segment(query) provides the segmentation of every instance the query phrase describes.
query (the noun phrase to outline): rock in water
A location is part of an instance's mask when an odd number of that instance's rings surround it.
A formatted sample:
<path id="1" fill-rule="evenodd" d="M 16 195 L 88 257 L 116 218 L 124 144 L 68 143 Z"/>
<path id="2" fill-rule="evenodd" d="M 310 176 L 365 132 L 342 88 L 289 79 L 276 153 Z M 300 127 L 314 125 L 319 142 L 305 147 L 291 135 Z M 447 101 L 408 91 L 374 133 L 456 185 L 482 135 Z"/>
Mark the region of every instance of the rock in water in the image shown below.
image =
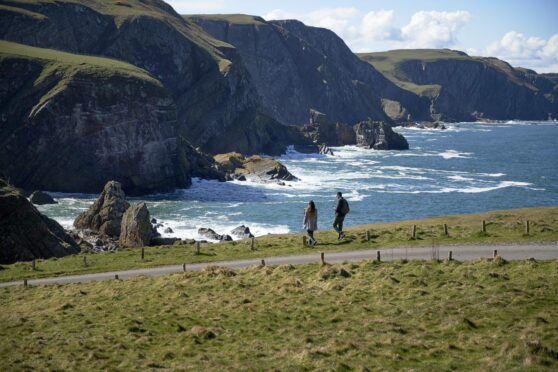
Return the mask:
<path id="1" fill-rule="evenodd" d="M 254 237 L 249 228 L 250 227 L 244 226 L 246 225 L 242 225 L 237 227 L 231 231 L 231 235 L 232 235 L 238 238 L 242 239 Z"/>
<path id="2" fill-rule="evenodd" d="M 99 197 L 88 210 L 80 214 L 74 222 L 74 226 L 79 229 L 90 229 L 103 235 L 115 238 L 120 238 L 122 217 L 124 213 L 130 206 L 126 199 L 120 183 L 116 181 L 110 181 L 105 185 L 104 189 Z"/>
<path id="3" fill-rule="evenodd" d="M 232 237 L 228 235 L 224 234 L 224 235 L 217 234 L 215 231 L 210 228 L 200 228 L 199 227 L 198 232 L 199 235 L 211 240 L 226 241 L 232 241 Z"/>
<path id="4" fill-rule="evenodd" d="M 42 191 L 34 191 L 30 196 L 30 201 L 34 204 L 38 205 L 53 204 L 57 204 L 57 201 L 56 201 L 48 194 Z"/>
<path id="5" fill-rule="evenodd" d="M 242 155 L 238 153 L 233 152 L 231 153 L 214 155 L 214 159 L 227 174 L 227 179 L 249 179 L 262 182 L 293 181 L 298 179 L 291 174 L 283 164 L 271 158 L 256 155 L 246 158 Z"/>
<path id="6" fill-rule="evenodd" d="M 394 132 L 390 126 L 383 122 L 372 121 L 368 120 L 357 124 L 353 127 L 356 133 L 357 146 L 371 149 L 382 150 L 404 150 L 409 149 L 408 143 L 404 136 L 398 133 Z"/>
<path id="7" fill-rule="evenodd" d="M 43 215 L 18 191 L 4 180 L 0 179 L 0 264 L 7 264 L 39 258 L 60 257 L 75 253 L 79 253 L 80 249 L 76 243 L 57 222 Z"/>
<path id="8" fill-rule="evenodd" d="M 142 202 L 131 206 L 128 208 L 122 217 L 120 237 L 119 240 L 120 245 L 124 247 L 142 247 L 150 244 L 152 228 L 150 221 L 149 212 L 145 203 Z"/>

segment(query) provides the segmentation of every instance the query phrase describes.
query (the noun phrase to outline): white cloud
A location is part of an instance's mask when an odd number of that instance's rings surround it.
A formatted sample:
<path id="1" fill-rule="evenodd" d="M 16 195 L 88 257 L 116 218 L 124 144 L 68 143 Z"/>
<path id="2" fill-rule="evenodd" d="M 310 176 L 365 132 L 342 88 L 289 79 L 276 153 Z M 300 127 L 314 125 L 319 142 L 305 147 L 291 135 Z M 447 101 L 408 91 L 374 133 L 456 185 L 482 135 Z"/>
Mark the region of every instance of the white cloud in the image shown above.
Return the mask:
<path id="1" fill-rule="evenodd" d="M 419 11 L 413 15 L 409 23 L 401 29 L 402 36 L 408 46 L 414 48 L 440 48 L 447 47 L 457 44 L 457 33 L 470 21 L 471 17 L 470 13 L 466 11 L 440 12 L 439 11 Z"/>
<path id="2" fill-rule="evenodd" d="M 554 35 L 547 40 L 539 37 L 528 37 L 521 33 L 514 31 L 510 31 L 504 35 L 501 39 L 492 43 L 486 47 L 483 54 L 489 56 L 494 56 L 506 60 L 512 65 L 530 68 L 534 69 L 540 72 L 558 71 L 558 34 Z"/>

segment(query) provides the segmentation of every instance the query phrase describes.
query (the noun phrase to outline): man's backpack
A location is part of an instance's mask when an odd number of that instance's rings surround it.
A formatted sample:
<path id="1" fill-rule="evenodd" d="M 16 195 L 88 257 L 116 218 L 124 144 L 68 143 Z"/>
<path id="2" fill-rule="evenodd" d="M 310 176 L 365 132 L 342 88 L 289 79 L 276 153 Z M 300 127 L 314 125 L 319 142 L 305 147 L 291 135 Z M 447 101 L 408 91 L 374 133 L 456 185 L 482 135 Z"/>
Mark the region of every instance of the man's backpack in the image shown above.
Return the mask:
<path id="1" fill-rule="evenodd" d="M 341 199 L 340 212 L 345 215 L 349 213 L 350 211 L 349 205 L 346 199 L 342 198 L 344 199 Z"/>

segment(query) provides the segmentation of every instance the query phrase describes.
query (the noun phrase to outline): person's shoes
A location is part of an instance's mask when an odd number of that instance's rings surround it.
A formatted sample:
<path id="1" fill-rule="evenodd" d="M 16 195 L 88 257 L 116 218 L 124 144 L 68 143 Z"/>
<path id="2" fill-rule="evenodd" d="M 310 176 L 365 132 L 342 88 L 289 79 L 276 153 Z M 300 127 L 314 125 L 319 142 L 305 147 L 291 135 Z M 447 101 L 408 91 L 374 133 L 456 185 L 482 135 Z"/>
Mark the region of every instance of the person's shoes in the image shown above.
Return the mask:
<path id="1" fill-rule="evenodd" d="M 345 238 L 345 234 L 346 233 L 343 232 L 339 233 L 339 237 L 338 240 L 341 240 Z"/>
<path id="2" fill-rule="evenodd" d="M 311 246 L 314 247 L 317 243 L 316 239 L 312 238 Z"/>

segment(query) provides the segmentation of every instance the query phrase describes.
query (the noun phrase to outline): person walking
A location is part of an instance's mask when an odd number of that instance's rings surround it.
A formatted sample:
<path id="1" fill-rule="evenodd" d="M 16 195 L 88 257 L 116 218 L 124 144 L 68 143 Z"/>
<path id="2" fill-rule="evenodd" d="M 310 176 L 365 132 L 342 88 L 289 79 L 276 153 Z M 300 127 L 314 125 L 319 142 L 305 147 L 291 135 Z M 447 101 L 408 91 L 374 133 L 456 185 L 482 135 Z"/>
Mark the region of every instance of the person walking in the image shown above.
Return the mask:
<path id="1" fill-rule="evenodd" d="M 338 240 L 345 238 L 345 234 L 343 231 L 343 224 L 345 217 L 350 211 L 349 205 L 346 199 L 343 197 L 341 192 L 337 192 L 336 197 L 337 200 L 335 208 L 335 218 L 333 224 L 335 231 L 338 232 Z"/>
<path id="2" fill-rule="evenodd" d="M 310 200 L 307 206 L 304 211 L 304 218 L 303 222 L 304 228 L 307 233 L 307 245 L 311 247 L 315 246 L 317 242 L 313 234 L 316 229 L 317 231 L 318 212 L 316 208 L 313 200 Z"/>

